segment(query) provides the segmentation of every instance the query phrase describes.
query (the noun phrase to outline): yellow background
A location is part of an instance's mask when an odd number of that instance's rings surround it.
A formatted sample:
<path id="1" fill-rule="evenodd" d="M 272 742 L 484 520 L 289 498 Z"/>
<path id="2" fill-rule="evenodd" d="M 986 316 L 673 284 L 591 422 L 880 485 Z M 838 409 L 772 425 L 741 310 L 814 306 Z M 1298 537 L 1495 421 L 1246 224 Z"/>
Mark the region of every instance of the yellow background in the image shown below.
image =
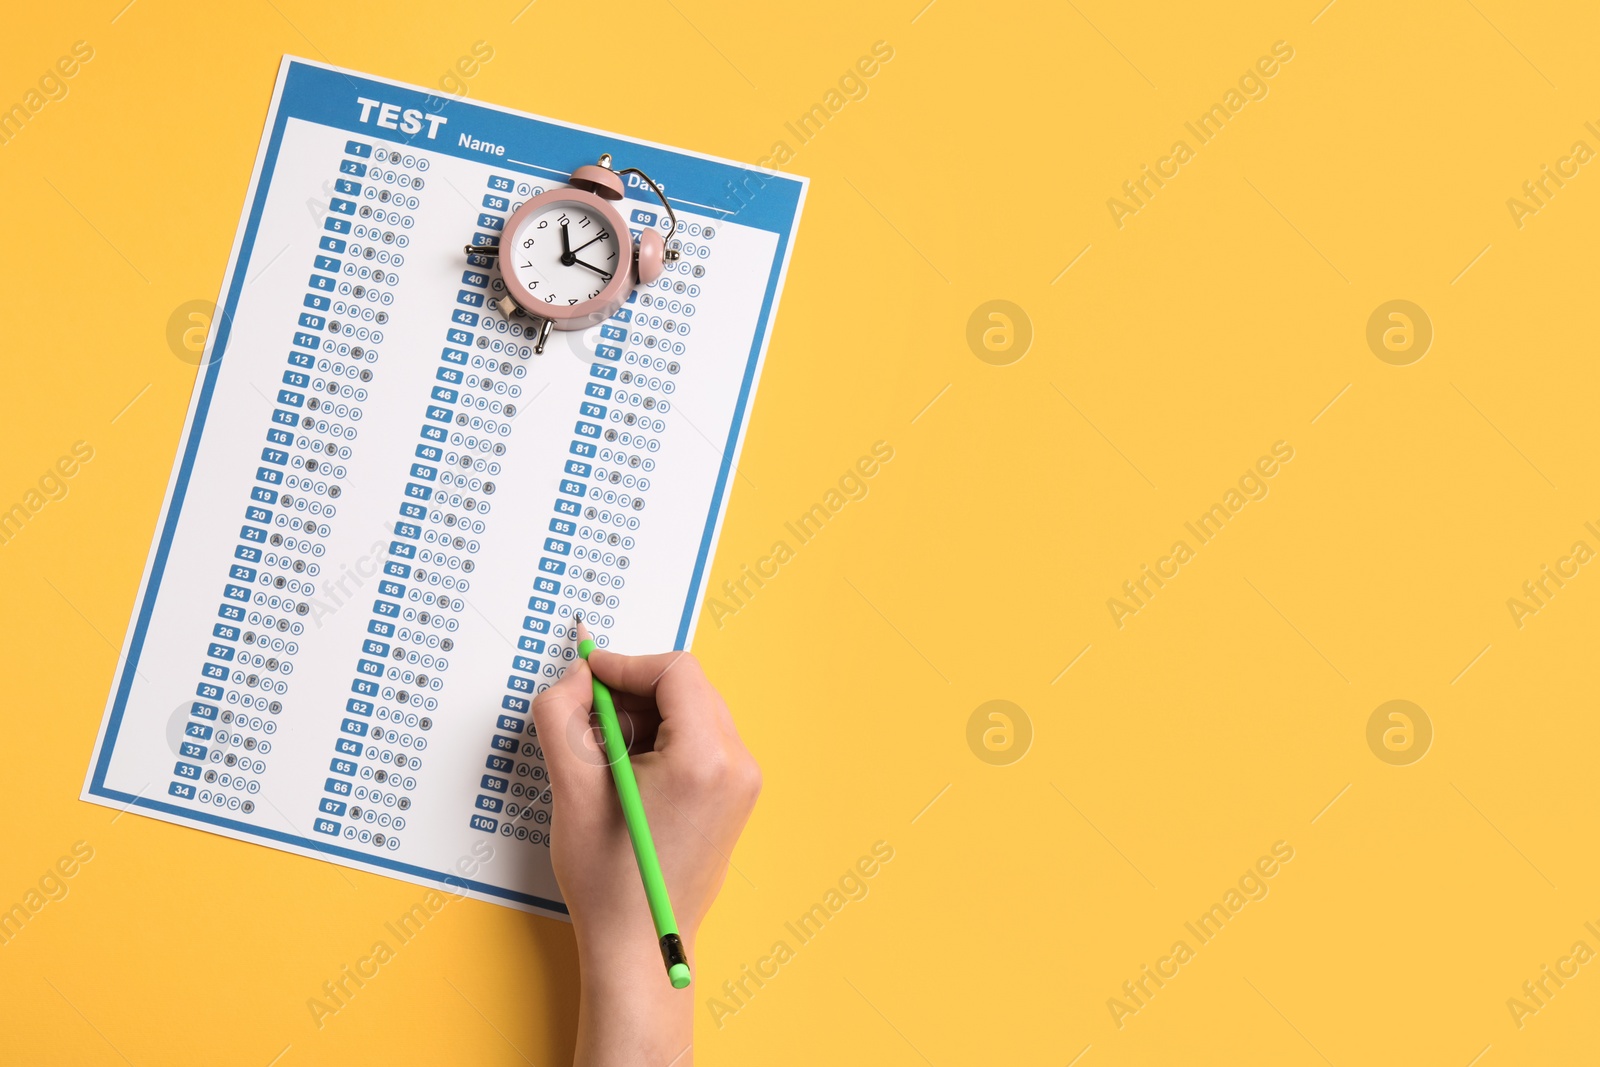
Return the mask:
<path id="1" fill-rule="evenodd" d="M 473 98 L 754 162 L 879 39 L 895 56 L 787 167 L 813 181 L 712 580 L 733 579 L 879 439 L 896 458 L 738 614 L 702 628 L 695 644 L 766 772 L 766 790 L 697 954 L 698 1055 L 702 1064 L 1558 1064 L 1593 1055 L 1600 963 L 1590 963 L 1519 1030 L 1505 1003 L 1600 920 L 1593 639 L 1600 616 L 1600 566 L 1591 563 L 1519 630 L 1505 603 L 1600 521 L 1593 316 L 1600 181 L 1592 162 L 1519 229 L 1505 203 L 1600 120 L 1593 8 L 1483 0 L 1246 4 L 813 3 L 784 10 L 719 0 L 373 5 L 370 11 L 294 0 L 16 6 L 0 39 L 0 106 L 17 100 L 79 39 L 96 55 L 0 154 L 6 387 L 0 509 L 17 502 L 76 440 L 96 455 L 0 554 L 4 737 L 0 744 L 0 906 L 10 906 L 81 839 L 96 855 L 0 955 L 0 1060 L 20 1064 L 559 1063 L 571 1056 L 575 955 L 568 926 L 473 901 L 452 904 L 319 1031 L 305 1002 L 424 894 L 416 887 L 78 802 L 78 795 L 195 377 L 165 337 L 175 307 L 217 295 L 280 56 L 288 52 L 429 86 L 481 40 L 495 55 L 466 85 Z M 1269 487 L 1120 630 L 1105 604 L 1279 439 L 1296 450 Z M 896 858 L 737 1014 L 714 1026 L 705 1003 L 881 839 Z M 1296 857 L 1120 1030 L 1105 1005 L 1280 839 Z M 1365 740 L 1368 716 L 1390 698 L 1415 701 L 1433 722 L 1432 750 L 1409 767 L 1382 763 Z M 1367 317 L 1391 298 L 1417 302 L 1436 330 L 1425 359 L 1392 367 L 1367 348 Z M 1021 361 L 994 367 L 967 347 L 968 317 L 991 298 L 1023 307 L 1035 336 Z M 968 747 L 968 717 L 994 698 L 1022 707 L 1034 736 L 1021 761 L 991 766 Z M 1296 54 L 1203 148 L 1184 130 L 1280 39 Z M 1182 137 L 1197 155 L 1119 230 L 1105 202 Z"/>

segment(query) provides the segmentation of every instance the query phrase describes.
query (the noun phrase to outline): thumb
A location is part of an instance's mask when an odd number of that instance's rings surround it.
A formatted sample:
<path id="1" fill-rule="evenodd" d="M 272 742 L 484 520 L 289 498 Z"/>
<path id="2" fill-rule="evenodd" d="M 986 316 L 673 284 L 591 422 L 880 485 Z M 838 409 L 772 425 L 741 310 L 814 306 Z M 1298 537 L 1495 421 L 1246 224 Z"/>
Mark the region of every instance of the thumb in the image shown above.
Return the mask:
<path id="1" fill-rule="evenodd" d="M 533 700 L 531 711 L 538 740 L 549 772 L 554 793 L 570 796 L 588 788 L 607 768 L 603 751 L 597 743 L 589 719 L 592 701 L 592 676 L 586 663 L 580 659 L 569 665 L 560 679 Z"/>

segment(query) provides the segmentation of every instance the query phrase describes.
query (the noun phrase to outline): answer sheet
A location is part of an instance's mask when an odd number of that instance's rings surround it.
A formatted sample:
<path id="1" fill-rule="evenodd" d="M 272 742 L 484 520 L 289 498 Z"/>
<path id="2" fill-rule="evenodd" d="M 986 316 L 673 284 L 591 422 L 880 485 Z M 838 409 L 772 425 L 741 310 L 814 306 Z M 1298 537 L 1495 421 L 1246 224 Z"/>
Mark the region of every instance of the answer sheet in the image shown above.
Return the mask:
<path id="1" fill-rule="evenodd" d="M 806 189 L 804 180 L 289 58 L 284 59 L 168 492 L 83 792 L 86 800 L 543 914 L 566 914 L 549 865 L 550 789 L 528 705 L 575 658 L 572 617 L 579 610 L 609 648 L 633 654 L 689 646 Z M 463 246 L 495 242 L 512 210 L 606 153 L 656 179 L 678 215 L 681 258 L 607 321 L 584 332 L 556 332 L 536 355 L 531 319 L 501 315 L 490 302 L 505 292 L 498 268 Z M 636 233 L 669 226 L 657 197 L 633 181 L 618 208 Z"/>

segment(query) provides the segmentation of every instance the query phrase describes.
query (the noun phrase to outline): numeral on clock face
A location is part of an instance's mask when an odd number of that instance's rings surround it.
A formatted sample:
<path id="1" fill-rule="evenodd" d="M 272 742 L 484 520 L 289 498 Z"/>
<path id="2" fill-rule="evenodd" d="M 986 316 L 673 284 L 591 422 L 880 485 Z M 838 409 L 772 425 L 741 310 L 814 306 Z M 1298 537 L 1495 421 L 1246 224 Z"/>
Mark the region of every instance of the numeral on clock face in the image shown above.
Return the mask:
<path id="1" fill-rule="evenodd" d="M 521 224 L 510 239 L 520 253 L 512 262 L 513 280 L 524 291 L 543 297 L 545 304 L 562 304 L 571 307 L 596 298 L 613 279 L 621 263 L 622 243 L 604 220 L 583 204 L 556 204 Z"/>

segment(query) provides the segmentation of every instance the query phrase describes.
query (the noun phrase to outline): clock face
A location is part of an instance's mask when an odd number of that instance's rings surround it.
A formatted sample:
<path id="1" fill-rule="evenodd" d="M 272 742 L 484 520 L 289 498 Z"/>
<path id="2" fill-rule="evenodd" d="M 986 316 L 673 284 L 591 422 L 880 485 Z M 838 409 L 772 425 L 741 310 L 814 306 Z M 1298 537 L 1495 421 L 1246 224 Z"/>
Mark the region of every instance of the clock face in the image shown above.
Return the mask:
<path id="1" fill-rule="evenodd" d="M 568 308 L 597 298 L 618 273 L 628 267 L 622 257 L 622 246 L 616 228 L 599 212 L 575 201 L 558 201 L 522 220 L 508 240 L 504 261 L 511 276 L 505 279 L 521 304 L 537 312 L 539 305 Z"/>

